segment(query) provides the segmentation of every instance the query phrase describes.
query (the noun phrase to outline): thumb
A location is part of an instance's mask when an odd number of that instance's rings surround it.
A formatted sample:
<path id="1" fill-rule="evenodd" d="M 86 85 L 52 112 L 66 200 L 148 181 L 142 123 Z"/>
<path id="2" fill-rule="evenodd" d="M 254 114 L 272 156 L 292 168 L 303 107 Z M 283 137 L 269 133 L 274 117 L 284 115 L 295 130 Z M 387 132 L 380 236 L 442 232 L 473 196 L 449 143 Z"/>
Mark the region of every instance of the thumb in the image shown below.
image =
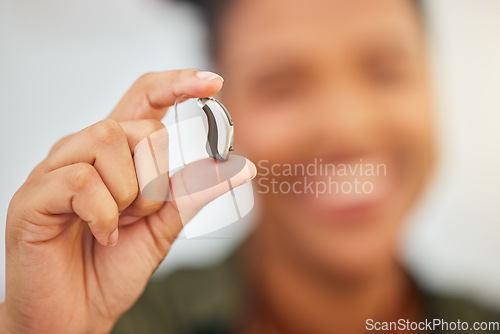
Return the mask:
<path id="1" fill-rule="evenodd" d="M 171 191 L 168 199 L 174 201 L 183 224 L 185 224 L 196 215 L 198 211 L 210 202 L 227 192 L 253 179 L 257 173 L 255 165 L 247 159 L 241 156 L 235 155 L 231 155 L 227 161 L 221 162 L 211 158 L 202 159 L 191 163 L 171 177 Z"/>
<path id="2" fill-rule="evenodd" d="M 211 158 L 206 158 L 192 162 L 170 177 L 168 194 L 165 199 L 168 203 L 150 217 L 149 221 L 151 230 L 157 239 L 163 239 L 172 240 L 173 235 L 178 233 L 183 225 L 187 224 L 205 205 L 227 192 L 250 181 L 256 176 L 257 172 L 255 165 L 249 160 L 239 155 L 231 155 L 227 161 L 221 162 Z M 157 189 L 160 196 L 165 196 L 165 190 L 161 189 L 165 187 L 165 182 L 161 176 L 148 183 L 148 192 L 142 196 L 152 196 L 157 201 L 159 196 L 150 190 Z M 159 182 L 158 188 L 154 183 Z M 140 183 L 139 188 L 143 189 Z"/>

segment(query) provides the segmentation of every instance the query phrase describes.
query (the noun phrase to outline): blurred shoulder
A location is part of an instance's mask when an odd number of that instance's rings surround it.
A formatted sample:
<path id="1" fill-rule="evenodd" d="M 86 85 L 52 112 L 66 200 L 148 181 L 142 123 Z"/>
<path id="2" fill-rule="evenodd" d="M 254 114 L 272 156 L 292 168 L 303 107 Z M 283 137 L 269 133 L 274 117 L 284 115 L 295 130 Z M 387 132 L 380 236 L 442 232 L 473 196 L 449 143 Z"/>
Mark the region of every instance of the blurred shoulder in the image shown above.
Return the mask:
<path id="1" fill-rule="evenodd" d="M 430 293 L 424 293 L 424 304 L 427 320 L 438 319 L 449 322 L 456 322 L 459 320 L 462 322 L 467 322 L 471 333 L 474 332 L 471 330 L 474 323 L 487 323 L 494 322 L 498 326 L 500 326 L 500 309 L 484 305 L 464 297 Z M 490 329 L 490 331 L 486 330 L 481 331 L 481 333 L 499 333 L 499 329 Z M 490 326 L 494 326 L 494 324 L 490 324 Z M 443 333 L 447 333 L 445 330 Z"/>
<path id="2" fill-rule="evenodd" d="M 143 294 L 131 309 L 125 313 L 116 325 L 112 333 L 120 334 L 137 333 L 226 333 L 232 322 L 237 316 L 240 308 L 242 288 L 240 280 L 239 266 L 237 256 L 233 254 L 223 262 L 209 267 L 201 268 L 192 268 L 179 270 L 163 278 L 150 281 Z"/>

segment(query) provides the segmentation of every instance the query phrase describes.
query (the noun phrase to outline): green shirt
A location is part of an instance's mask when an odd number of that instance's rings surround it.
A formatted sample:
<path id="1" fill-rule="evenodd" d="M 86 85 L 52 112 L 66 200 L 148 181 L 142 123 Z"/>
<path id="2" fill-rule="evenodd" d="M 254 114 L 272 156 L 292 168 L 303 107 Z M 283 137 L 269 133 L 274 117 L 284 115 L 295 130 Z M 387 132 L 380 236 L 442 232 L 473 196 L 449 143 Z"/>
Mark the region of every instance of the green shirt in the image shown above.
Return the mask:
<path id="1" fill-rule="evenodd" d="M 181 270 L 160 280 L 152 280 L 138 301 L 119 321 L 113 330 L 112 334 L 135 334 L 139 333 L 156 334 L 215 334 L 230 333 L 244 312 L 245 302 L 249 300 L 249 293 L 245 287 L 243 269 L 239 261 L 239 257 L 237 252 L 220 264 L 209 268 Z M 461 299 L 434 295 L 427 293 L 422 293 L 424 312 L 426 319 L 442 319 L 449 322 L 455 322 L 459 320 L 472 326 L 474 322 L 500 322 L 500 312 L 493 311 Z M 437 331 L 441 333 L 465 333 L 500 334 L 500 330 L 492 331 L 482 330 L 470 331 Z M 380 331 L 372 330 L 365 333 L 386 333 L 389 331 Z M 417 333 L 424 333 L 421 331 L 411 331 Z"/>

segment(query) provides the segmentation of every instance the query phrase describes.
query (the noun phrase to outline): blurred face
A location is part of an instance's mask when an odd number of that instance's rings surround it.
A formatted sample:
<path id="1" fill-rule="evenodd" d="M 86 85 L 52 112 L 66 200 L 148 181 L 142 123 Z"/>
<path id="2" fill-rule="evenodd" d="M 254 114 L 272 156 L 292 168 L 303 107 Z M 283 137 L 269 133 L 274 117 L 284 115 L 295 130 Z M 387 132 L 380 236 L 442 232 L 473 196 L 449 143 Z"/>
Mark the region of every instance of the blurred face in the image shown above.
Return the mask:
<path id="1" fill-rule="evenodd" d="M 398 229 L 415 200 L 430 172 L 433 154 L 430 99 L 425 47 L 420 19 L 410 1 L 394 0 L 235 0 L 220 25 L 217 64 L 226 81 L 222 99 L 234 118 L 236 152 L 247 156 L 256 163 L 259 173 L 256 185 L 262 210 L 260 231 L 282 249 L 297 259 L 332 270 L 347 273 L 368 273 L 393 261 Z"/>

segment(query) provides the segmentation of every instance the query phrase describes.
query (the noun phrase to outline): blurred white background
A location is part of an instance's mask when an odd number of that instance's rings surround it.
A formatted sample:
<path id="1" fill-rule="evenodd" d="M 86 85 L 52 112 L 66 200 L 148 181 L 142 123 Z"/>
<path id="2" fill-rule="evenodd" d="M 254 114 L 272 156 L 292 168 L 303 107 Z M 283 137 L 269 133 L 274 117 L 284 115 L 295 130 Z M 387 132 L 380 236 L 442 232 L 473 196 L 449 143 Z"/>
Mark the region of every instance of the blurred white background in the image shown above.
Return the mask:
<path id="1" fill-rule="evenodd" d="M 63 136 L 87 126 L 105 117 L 133 81 L 145 72 L 188 67 L 209 68 L 209 61 L 204 55 L 204 30 L 191 7 L 160 0 L 45 0 L 0 0 L 0 139 L 2 155 L 0 169 L 0 238 L 4 240 L 6 214 L 10 199 L 36 164 L 43 159 L 54 142 Z M 438 106 L 438 129 L 442 152 L 441 166 L 435 181 L 411 221 L 404 237 L 403 256 L 419 279 L 429 287 L 451 292 L 460 291 L 471 297 L 500 307 L 500 181 L 499 132 L 500 116 L 500 0 L 431 0 L 428 5 L 429 32 L 436 71 Z M 181 265 L 205 264 L 218 259 L 237 243 L 242 233 L 229 231 L 235 237 L 177 241 L 162 268 L 167 272 Z M 4 246 L 3 241 L 0 253 L 0 301 L 4 295 Z"/>

